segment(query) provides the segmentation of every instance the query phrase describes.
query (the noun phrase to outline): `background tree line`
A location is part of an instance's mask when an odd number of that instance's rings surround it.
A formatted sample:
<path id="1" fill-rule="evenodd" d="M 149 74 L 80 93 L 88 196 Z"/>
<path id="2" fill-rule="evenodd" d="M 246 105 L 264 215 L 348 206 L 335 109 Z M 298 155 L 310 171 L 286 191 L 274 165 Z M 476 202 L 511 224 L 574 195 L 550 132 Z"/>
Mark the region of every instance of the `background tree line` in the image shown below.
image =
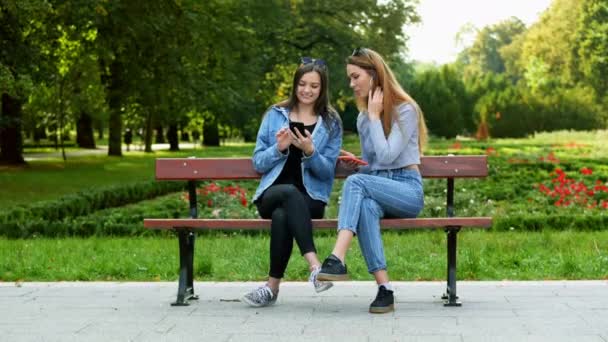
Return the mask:
<path id="1" fill-rule="evenodd" d="M 178 149 L 178 131 L 198 131 L 206 145 L 219 145 L 220 128 L 250 140 L 254 139 L 262 114 L 268 105 L 286 96 L 292 73 L 302 55 L 326 59 L 330 68 L 333 100 L 337 103 L 345 103 L 346 89 L 343 61 L 355 46 L 372 46 L 394 59 L 404 50 L 406 38 L 401 29 L 405 24 L 419 21 L 411 0 L 398 0 L 379 5 L 374 0 L 298 1 L 183 0 L 133 1 L 79 0 L 65 1 L 43 0 L 0 0 L 0 90 L 2 98 L 2 111 L 0 117 L 0 160 L 4 163 L 23 163 L 22 152 L 23 136 L 35 139 L 49 136 L 62 142 L 68 130 L 76 129 L 78 146 L 95 148 L 95 129 L 101 138 L 105 129 L 109 134 L 109 155 L 121 156 L 121 138 L 126 127 L 143 134 L 146 151 L 151 151 L 154 133 L 160 141 L 166 136 L 172 149 Z"/>
<path id="2" fill-rule="evenodd" d="M 472 45 L 464 49 L 454 63 L 436 67 L 417 68 L 413 82 L 403 82 L 424 109 L 432 134 L 451 138 L 459 134 L 476 134 L 480 139 L 490 135 L 496 137 L 520 137 L 534 132 L 567 129 L 584 130 L 605 128 L 608 117 L 608 0 L 554 0 L 550 6 L 541 16 L 539 21 L 528 27 L 516 17 L 481 29 L 466 27 L 459 33 L 462 37 L 473 33 L 474 39 Z"/>
<path id="3" fill-rule="evenodd" d="M 401 28 L 420 21 L 415 9 L 416 0 L 397 0 L 378 3 L 374 0 L 336 0 L 331 2 L 314 0 L 267 1 L 211 0 L 160 0 L 151 2 L 92 0 L 0 0 L 0 163 L 22 164 L 23 137 L 33 140 L 47 138 L 62 143 L 70 131 L 76 131 L 76 142 L 80 147 L 94 148 L 98 139 L 108 132 L 108 155 L 120 156 L 122 135 L 127 128 L 142 136 L 146 151 L 151 151 L 152 142 L 168 141 L 172 150 L 179 149 L 180 132 L 202 137 L 204 145 L 219 145 L 221 136 L 239 136 L 250 142 L 254 139 L 262 114 L 269 105 L 287 96 L 293 70 L 302 55 L 325 59 L 329 65 L 332 101 L 342 114 L 346 130 L 355 130 L 356 114 L 344 69 L 344 60 L 356 46 L 369 46 L 385 55 L 403 84 L 419 102 L 425 112 L 431 132 L 434 136 L 452 137 L 458 134 L 476 134 L 480 137 L 522 136 L 537 131 L 604 128 L 606 124 L 608 65 L 608 7 L 606 0 L 555 0 L 537 23 L 527 28 L 517 17 L 488 27 L 461 32 L 474 35 L 474 43 L 463 50 L 456 62 L 438 67 L 416 65 L 407 60 L 407 37 Z"/>

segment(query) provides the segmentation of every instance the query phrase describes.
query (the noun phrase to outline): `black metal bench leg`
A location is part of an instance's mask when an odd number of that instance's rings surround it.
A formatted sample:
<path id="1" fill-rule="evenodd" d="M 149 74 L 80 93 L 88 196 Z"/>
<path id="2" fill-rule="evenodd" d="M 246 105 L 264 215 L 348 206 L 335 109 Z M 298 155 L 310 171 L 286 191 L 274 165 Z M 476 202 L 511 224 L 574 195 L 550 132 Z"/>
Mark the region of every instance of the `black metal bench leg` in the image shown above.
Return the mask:
<path id="1" fill-rule="evenodd" d="M 189 305 L 188 300 L 191 299 L 197 299 L 193 292 L 192 282 L 193 266 L 194 242 L 193 233 L 184 229 L 180 229 L 177 231 L 179 242 L 180 264 L 178 290 L 176 302 L 170 304 L 173 306 L 185 306 Z"/>
<path id="2" fill-rule="evenodd" d="M 447 287 L 446 292 L 442 298 L 445 299 L 444 306 L 461 306 L 462 304 L 458 299 L 456 285 L 457 275 L 456 277 L 457 269 L 456 263 L 457 251 L 457 234 L 461 227 L 450 227 L 446 228 L 447 236 L 447 261 L 448 265 L 447 270 Z"/>
<path id="3" fill-rule="evenodd" d="M 193 277 L 194 250 L 195 240 L 195 234 L 191 231 L 188 235 L 188 271 L 187 288 L 186 292 L 188 296 L 188 299 L 194 300 L 198 300 L 200 298 L 194 294 Z"/>

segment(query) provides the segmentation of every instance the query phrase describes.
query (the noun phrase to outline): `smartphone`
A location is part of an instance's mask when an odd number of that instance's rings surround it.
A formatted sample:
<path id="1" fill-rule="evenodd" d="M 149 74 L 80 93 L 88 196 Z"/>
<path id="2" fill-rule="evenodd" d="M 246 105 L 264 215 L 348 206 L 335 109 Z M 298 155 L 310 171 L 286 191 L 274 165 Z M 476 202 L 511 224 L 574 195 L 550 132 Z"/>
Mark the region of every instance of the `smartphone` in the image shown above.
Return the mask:
<path id="1" fill-rule="evenodd" d="M 369 164 L 365 161 L 361 159 L 355 158 L 357 157 L 347 156 L 339 156 L 338 159 L 344 161 L 352 161 L 358 164 L 359 165 L 367 165 Z"/>
<path id="2" fill-rule="evenodd" d="M 297 137 L 297 134 L 294 128 L 298 128 L 297 129 L 303 136 L 305 136 L 304 127 L 304 123 L 302 122 L 298 122 L 290 121 L 289 124 L 290 129 Z"/>

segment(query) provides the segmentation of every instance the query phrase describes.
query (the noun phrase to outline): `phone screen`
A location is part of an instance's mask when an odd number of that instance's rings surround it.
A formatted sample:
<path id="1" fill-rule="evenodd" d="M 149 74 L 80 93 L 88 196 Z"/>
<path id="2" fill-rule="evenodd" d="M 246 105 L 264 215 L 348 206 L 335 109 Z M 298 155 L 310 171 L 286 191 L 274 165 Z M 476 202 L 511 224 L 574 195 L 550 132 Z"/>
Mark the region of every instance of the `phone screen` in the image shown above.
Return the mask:
<path id="1" fill-rule="evenodd" d="M 300 122 L 298 122 L 290 121 L 289 126 L 294 135 L 296 132 L 294 128 L 297 128 L 300 133 L 300 134 L 304 135 L 304 123 Z"/>

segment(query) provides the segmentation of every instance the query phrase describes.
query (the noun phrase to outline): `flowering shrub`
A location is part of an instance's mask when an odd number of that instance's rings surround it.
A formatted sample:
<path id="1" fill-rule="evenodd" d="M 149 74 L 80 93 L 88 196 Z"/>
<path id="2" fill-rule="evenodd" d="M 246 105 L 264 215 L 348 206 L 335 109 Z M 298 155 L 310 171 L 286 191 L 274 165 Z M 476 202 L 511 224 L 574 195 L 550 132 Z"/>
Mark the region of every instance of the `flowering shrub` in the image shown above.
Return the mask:
<path id="1" fill-rule="evenodd" d="M 553 151 L 551 151 L 546 155 L 548 156 L 540 156 L 539 159 L 540 162 L 544 162 L 548 163 L 559 164 L 560 162 L 560 161 L 555 155 Z"/>
<path id="2" fill-rule="evenodd" d="M 248 202 L 248 195 L 246 189 L 237 185 L 231 185 L 221 186 L 212 182 L 198 189 L 197 190 L 199 217 L 204 218 L 259 218 L 256 206 Z M 186 192 L 182 199 L 187 202 L 189 201 L 189 196 Z"/>
<path id="3" fill-rule="evenodd" d="M 497 150 L 493 147 L 489 146 L 490 147 L 487 147 L 485 152 L 487 156 L 498 156 L 499 154 Z"/>
<path id="4" fill-rule="evenodd" d="M 462 144 L 458 141 L 455 141 L 451 146 L 450 144 L 449 149 L 458 150 L 460 150 L 462 148 Z"/>
<path id="5" fill-rule="evenodd" d="M 579 172 L 578 179 L 570 178 L 561 168 L 557 168 L 550 174 L 552 178 L 549 185 L 542 183 L 537 185 L 538 191 L 556 207 L 581 207 L 589 209 L 599 208 L 602 209 L 608 209 L 608 186 L 600 180 L 592 180 L 593 170 L 584 166 Z"/>

